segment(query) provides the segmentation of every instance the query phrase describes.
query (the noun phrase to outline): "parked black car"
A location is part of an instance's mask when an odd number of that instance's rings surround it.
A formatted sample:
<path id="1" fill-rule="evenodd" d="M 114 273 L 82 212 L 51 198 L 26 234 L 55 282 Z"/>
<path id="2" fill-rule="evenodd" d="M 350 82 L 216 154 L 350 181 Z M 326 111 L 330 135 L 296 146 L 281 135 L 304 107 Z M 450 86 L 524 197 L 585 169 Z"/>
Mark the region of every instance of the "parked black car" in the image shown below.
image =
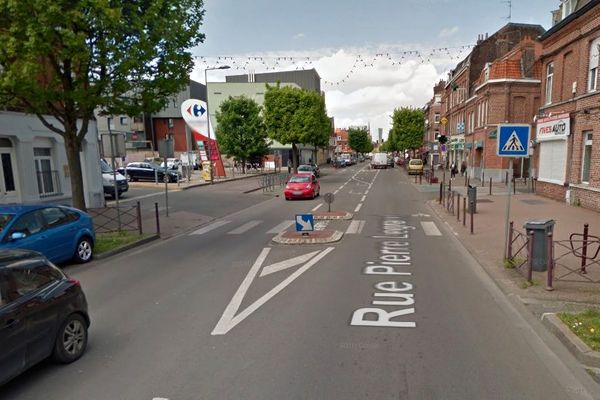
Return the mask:
<path id="1" fill-rule="evenodd" d="M 70 278 L 39 253 L 28 250 L 0 250 L 0 385 L 8 381 L 27 369 L 50 356 L 59 363 L 69 363 L 81 358 L 86 348 L 90 323 L 85 296 L 78 281 Z"/>
<path id="2" fill-rule="evenodd" d="M 156 178 L 161 181 L 172 182 L 177 182 L 177 180 L 182 178 L 177 170 L 167 169 L 157 164 L 148 162 L 134 162 L 129 164 L 124 168 L 119 168 L 118 172 L 125 176 L 128 181 L 146 180 L 150 181 L 154 181 Z"/>

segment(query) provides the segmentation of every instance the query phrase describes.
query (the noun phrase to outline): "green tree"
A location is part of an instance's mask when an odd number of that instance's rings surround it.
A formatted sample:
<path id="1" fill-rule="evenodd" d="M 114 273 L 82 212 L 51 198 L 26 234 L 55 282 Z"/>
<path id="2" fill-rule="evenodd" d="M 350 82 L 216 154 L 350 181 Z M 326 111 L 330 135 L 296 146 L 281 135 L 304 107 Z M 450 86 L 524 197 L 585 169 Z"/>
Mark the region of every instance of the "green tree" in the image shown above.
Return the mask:
<path id="1" fill-rule="evenodd" d="M 63 137 L 67 156 L 74 206 L 85 211 L 85 205 L 80 157 L 81 145 L 96 110 L 109 115 L 138 115 L 143 112 L 154 112 L 160 110 L 168 98 L 179 91 L 189 80 L 189 75 L 193 67 L 193 58 L 189 50 L 203 41 L 204 37 L 200 30 L 204 13 L 202 0 L 144 0 L 99 1 L 87 0 L 39 0 L 32 2 L 0 0 L 0 105 L 36 115 L 46 128 Z"/>
<path id="2" fill-rule="evenodd" d="M 349 128 L 348 131 L 348 137 L 349 135 L 348 143 L 351 148 L 356 152 L 365 153 L 372 151 L 373 147 L 371 136 L 366 128 Z"/>
<path id="3" fill-rule="evenodd" d="M 263 156 L 268 153 L 270 144 L 267 137 L 260 106 L 252 99 L 245 96 L 234 97 L 230 97 L 221 104 L 220 110 L 216 115 L 218 124 L 216 134 L 220 149 L 226 154 L 234 157 L 237 161 L 241 161 L 243 170 L 245 172 L 246 161 L 257 156 Z"/>
<path id="4" fill-rule="evenodd" d="M 264 104 L 264 118 L 268 136 L 273 139 L 283 144 L 292 144 L 293 164 L 294 171 L 297 171 L 298 144 L 311 144 L 317 146 L 327 143 L 331 128 L 330 120 L 327 116 L 324 99 L 319 93 L 288 86 L 277 85 L 273 86 L 267 85 Z"/>
<path id="5" fill-rule="evenodd" d="M 415 149 L 420 148 L 423 144 L 425 116 L 422 110 L 406 107 L 395 109 L 392 118 L 393 122 L 390 134 L 394 133 L 394 137 L 397 148 L 394 150 L 403 150 L 401 151 L 411 150 L 413 153 Z"/>

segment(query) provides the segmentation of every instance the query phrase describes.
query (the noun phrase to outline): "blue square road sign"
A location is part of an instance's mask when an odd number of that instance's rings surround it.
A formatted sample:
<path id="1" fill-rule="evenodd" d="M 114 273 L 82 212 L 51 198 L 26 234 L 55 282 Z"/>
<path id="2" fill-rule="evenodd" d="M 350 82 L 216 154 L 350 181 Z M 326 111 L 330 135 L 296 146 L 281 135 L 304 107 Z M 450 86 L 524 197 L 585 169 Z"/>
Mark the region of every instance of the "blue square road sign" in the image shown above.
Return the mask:
<path id="1" fill-rule="evenodd" d="M 502 124 L 498 126 L 497 149 L 497 155 L 501 157 L 525 157 L 529 156 L 529 149 L 531 128 L 530 125 L 524 124 Z"/>
<path id="2" fill-rule="evenodd" d="M 313 214 L 295 214 L 295 220 L 296 232 L 309 232 L 314 231 L 314 218 Z"/>

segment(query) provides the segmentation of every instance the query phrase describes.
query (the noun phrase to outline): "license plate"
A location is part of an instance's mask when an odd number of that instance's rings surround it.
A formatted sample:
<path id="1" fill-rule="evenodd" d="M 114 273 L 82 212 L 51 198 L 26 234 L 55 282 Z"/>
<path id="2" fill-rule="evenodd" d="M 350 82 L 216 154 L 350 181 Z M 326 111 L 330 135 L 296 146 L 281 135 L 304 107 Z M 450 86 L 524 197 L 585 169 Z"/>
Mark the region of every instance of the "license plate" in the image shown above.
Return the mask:
<path id="1" fill-rule="evenodd" d="M 301 195 L 304 193 L 301 191 L 294 191 L 293 194 L 296 195 Z"/>

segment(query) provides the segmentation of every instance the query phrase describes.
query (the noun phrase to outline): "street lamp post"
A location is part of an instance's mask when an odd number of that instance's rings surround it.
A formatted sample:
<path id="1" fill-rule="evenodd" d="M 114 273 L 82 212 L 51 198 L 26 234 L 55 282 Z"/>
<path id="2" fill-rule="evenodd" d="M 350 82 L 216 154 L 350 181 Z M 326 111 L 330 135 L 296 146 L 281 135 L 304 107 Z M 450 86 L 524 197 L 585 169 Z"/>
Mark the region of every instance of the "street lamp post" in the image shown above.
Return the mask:
<path id="1" fill-rule="evenodd" d="M 210 183 L 213 184 L 213 178 L 214 180 L 213 171 L 213 166 L 211 152 L 211 148 L 210 141 L 211 143 L 210 122 L 210 118 L 208 96 L 208 91 L 207 70 L 217 70 L 230 69 L 231 67 L 227 65 L 217 67 L 207 68 L 204 71 L 206 90 L 207 119 L 208 141 L 207 155 L 210 165 Z"/>

